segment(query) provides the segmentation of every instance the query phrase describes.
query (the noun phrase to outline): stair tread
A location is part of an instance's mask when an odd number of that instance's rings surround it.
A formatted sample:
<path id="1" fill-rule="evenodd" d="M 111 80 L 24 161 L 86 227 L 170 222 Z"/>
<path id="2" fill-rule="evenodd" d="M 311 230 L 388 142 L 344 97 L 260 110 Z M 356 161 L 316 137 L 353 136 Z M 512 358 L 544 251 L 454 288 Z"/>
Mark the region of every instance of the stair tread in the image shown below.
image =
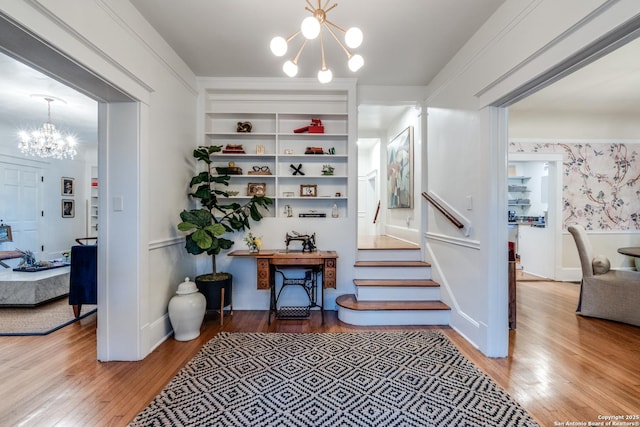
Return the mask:
<path id="1" fill-rule="evenodd" d="M 356 267 L 424 267 L 430 267 L 431 264 L 421 261 L 358 261 L 353 265 Z"/>
<path id="2" fill-rule="evenodd" d="M 378 247 L 358 247 L 359 252 L 360 251 L 394 251 L 392 252 L 399 251 L 418 251 L 422 248 L 416 245 L 415 247 L 408 247 L 410 246 L 398 248 Z"/>
<path id="3" fill-rule="evenodd" d="M 359 279 L 354 279 L 353 282 L 356 286 L 387 287 L 437 287 L 441 286 L 438 283 L 428 279 Z"/>
<path id="4" fill-rule="evenodd" d="M 345 294 L 347 295 L 342 295 L 336 299 L 336 304 L 344 308 L 355 310 L 378 310 L 382 311 L 387 310 L 450 310 L 450 307 L 446 304 L 440 301 L 357 301 L 355 295 L 351 294 Z"/>

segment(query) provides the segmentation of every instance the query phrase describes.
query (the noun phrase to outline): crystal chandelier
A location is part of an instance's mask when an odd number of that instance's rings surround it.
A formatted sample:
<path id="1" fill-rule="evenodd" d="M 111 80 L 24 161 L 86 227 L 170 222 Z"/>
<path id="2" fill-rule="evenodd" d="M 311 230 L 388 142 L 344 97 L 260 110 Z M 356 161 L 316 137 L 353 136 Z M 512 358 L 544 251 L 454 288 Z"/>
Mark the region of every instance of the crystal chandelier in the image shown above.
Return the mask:
<path id="1" fill-rule="evenodd" d="M 282 70 L 290 77 L 294 77 L 298 71 L 298 60 L 308 41 L 319 37 L 321 50 L 321 67 L 317 76 L 320 83 L 329 83 L 333 77 L 332 71 L 326 66 L 323 34 L 323 30 L 327 31 L 344 51 L 347 57 L 349 69 L 354 72 L 358 71 L 364 64 L 362 56 L 358 54 L 352 54 L 348 47 L 354 49 L 360 46 L 363 40 L 363 33 L 359 28 L 353 27 L 346 31 L 327 19 L 327 14 L 338 5 L 335 3 L 328 7 L 332 0 L 326 0 L 325 5 L 321 7 L 321 0 L 317 0 L 317 7 L 313 6 L 310 1 L 306 0 L 308 6 L 304 9 L 313 14 L 302 21 L 300 30 L 286 38 L 279 36 L 273 38 L 270 44 L 271 52 L 278 57 L 284 56 L 288 49 L 288 43 L 301 33 L 304 38 L 302 44 L 294 58 L 285 62 Z M 344 33 L 344 43 L 339 39 L 334 30 Z"/>
<path id="2" fill-rule="evenodd" d="M 43 97 L 48 105 L 48 119 L 40 128 L 29 132 L 20 130 L 19 134 L 20 142 L 18 146 L 21 152 L 26 155 L 35 156 L 45 158 L 52 157 L 58 159 L 73 159 L 77 153 L 75 146 L 76 142 L 72 135 L 64 137 L 62 135 L 51 122 L 51 103 L 55 99 L 50 97 Z"/>

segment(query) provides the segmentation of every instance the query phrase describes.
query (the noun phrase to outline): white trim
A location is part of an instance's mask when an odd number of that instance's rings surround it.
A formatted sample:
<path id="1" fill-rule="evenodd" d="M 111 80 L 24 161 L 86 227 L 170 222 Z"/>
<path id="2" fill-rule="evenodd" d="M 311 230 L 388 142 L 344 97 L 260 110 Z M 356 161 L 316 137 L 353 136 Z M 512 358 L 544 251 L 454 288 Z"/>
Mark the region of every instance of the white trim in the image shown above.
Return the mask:
<path id="1" fill-rule="evenodd" d="M 182 237 L 174 237 L 168 238 L 155 240 L 148 242 L 148 248 L 150 251 L 159 249 L 176 245 L 184 244 L 186 238 Z"/>
<path id="2" fill-rule="evenodd" d="M 471 249 L 480 250 L 481 246 L 479 241 L 475 240 L 466 239 L 458 238 L 438 233 L 429 232 L 425 233 L 426 240 L 432 240 L 447 243 L 458 246 L 466 247 Z"/>

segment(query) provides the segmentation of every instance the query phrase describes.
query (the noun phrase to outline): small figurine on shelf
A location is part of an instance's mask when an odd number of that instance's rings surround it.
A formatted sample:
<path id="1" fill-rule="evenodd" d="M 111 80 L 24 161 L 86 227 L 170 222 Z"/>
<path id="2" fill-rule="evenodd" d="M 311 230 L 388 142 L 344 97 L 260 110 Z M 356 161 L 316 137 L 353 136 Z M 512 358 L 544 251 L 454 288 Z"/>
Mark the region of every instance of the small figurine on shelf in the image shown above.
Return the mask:
<path id="1" fill-rule="evenodd" d="M 237 132 L 240 133 L 250 133 L 252 130 L 252 126 L 251 122 L 247 121 L 243 122 L 238 122 L 237 125 Z"/>
<path id="2" fill-rule="evenodd" d="M 322 175 L 325 176 L 331 176 L 334 174 L 334 170 L 335 168 L 329 164 L 325 164 L 322 168 Z"/>
<path id="3" fill-rule="evenodd" d="M 245 237 L 244 239 L 249 249 L 249 252 L 254 253 L 258 253 L 260 250 L 262 245 L 262 241 L 260 237 L 255 237 L 250 231 Z"/>
<path id="4" fill-rule="evenodd" d="M 293 170 L 292 175 L 305 175 L 305 174 L 302 170 L 302 164 L 299 164 L 297 167 L 292 164 L 290 166 Z"/>
<path id="5" fill-rule="evenodd" d="M 321 119 L 316 118 L 312 118 L 311 120 L 311 124 L 300 128 L 294 129 L 294 133 L 301 133 L 305 132 L 312 133 L 324 133 L 324 127 L 322 123 Z"/>

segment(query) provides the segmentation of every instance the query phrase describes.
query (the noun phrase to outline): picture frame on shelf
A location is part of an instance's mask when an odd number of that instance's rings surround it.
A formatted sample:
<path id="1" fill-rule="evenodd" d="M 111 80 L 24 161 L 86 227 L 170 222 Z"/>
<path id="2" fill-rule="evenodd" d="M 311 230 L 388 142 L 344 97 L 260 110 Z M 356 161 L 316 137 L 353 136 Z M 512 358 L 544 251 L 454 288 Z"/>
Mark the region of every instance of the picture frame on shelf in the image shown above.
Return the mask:
<path id="1" fill-rule="evenodd" d="M 301 184 L 300 187 L 300 197 L 317 197 L 317 185 L 315 184 Z"/>
<path id="2" fill-rule="evenodd" d="M 247 195 L 249 196 L 253 196 L 262 197 L 266 195 L 266 186 L 267 184 L 263 182 L 264 183 L 248 183 L 247 186 Z"/>
<path id="3" fill-rule="evenodd" d="M 61 214 L 62 218 L 74 218 L 75 216 L 75 204 L 74 200 L 70 199 L 62 199 L 61 204 Z"/>
<path id="4" fill-rule="evenodd" d="M 74 196 L 75 185 L 74 183 L 75 179 L 70 177 L 62 177 L 61 180 L 61 195 L 66 196 Z"/>
<path id="5" fill-rule="evenodd" d="M 288 198 L 294 197 L 295 195 L 296 194 L 292 191 L 284 191 L 283 193 L 283 197 Z"/>
<path id="6" fill-rule="evenodd" d="M 387 206 L 389 209 L 404 208 L 412 208 L 413 179 L 413 127 L 409 126 L 401 132 L 387 144 L 387 198 L 388 202 Z"/>

